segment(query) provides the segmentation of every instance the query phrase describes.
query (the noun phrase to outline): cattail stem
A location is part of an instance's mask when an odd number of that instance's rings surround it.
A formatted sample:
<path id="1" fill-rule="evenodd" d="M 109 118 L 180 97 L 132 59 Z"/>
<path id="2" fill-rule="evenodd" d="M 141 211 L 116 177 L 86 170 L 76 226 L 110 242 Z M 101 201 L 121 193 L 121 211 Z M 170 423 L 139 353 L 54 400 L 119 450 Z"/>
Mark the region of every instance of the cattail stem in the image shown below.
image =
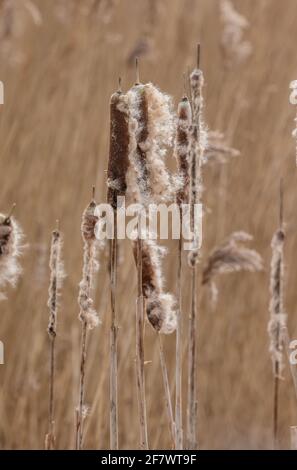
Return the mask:
<path id="1" fill-rule="evenodd" d="M 183 450 L 183 438 L 182 415 L 182 357 L 183 353 L 182 344 L 182 286 L 181 282 L 182 278 L 182 226 L 181 228 L 182 221 L 182 211 L 180 207 L 179 211 L 180 215 L 180 235 L 178 243 L 178 251 L 177 274 L 177 305 L 178 303 L 177 316 L 176 341 L 176 356 L 175 387 L 175 450 Z"/>
<path id="2" fill-rule="evenodd" d="M 196 303 L 197 305 L 196 297 L 196 279 L 197 275 L 196 265 L 191 268 L 191 302 L 189 322 L 189 340 L 188 375 L 188 397 L 187 420 L 187 441 L 188 449 L 197 449 L 197 436 L 196 432 L 197 412 L 196 383 L 197 374 L 196 367 L 197 356 L 196 351 Z"/>
<path id="3" fill-rule="evenodd" d="M 94 197 L 95 195 L 95 190 L 93 186 L 93 199 L 84 211 L 82 221 L 81 231 L 84 244 L 83 269 L 82 279 L 80 283 L 78 301 L 80 308 L 79 318 L 81 322 L 81 340 L 80 363 L 79 394 L 76 415 L 75 442 L 76 451 L 82 449 L 83 441 L 83 426 L 87 411 L 84 404 L 85 386 L 86 361 L 87 355 L 87 344 L 88 330 L 98 325 L 99 321 L 97 314 L 93 307 L 92 291 L 93 285 L 93 278 L 97 265 L 96 255 L 97 249 L 97 243 L 95 235 L 95 229 L 98 218 L 95 214 L 96 204 Z"/>
<path id="4" fill-rule="evenodd" d="M 175 426 L 171 398 L 168 374 L 164 353 L 161 335 L 158 332 L 159 354 L 163 380 L 165 395 L 165 401 L 167 414 L 169 423 L 172 445 L 174 448 L 175 442 Z"/>
<path id="5" fill-rule="evenodd" d="M 50 337 L 50 368 L 49 372 L 50 374 L 49 397 L 49 416 L 48 433 L 45 440 L 45 450 L 53 450 L 55 447 L 55 430 L 54 411 L 54 407 L 55 373 L 55 336 Z"/>
<path id="6" fill-rule="evenodd" d="M 140 437 L 140 448 L 148 450 L 148 442 L 147 419 L 146 408 L 145 385 L 144 362 L 144 317 L 145 303 L 142 288 L 142 240 L 140 234 L 137 241 L 137 292 L 138 290 L 136 308 L 136 369 L 137 391 L 139 415 Z M 139 220 L 139 232 L 140 230 L 140 218 Z"/>
<path id="7" fill-rule="evenodd" d="M 61 261 L 61 237 L 58 228 L 53 231 L 51 244 L 50 259 L 50 281 L 48 305 L 50 312 L 48 327 L 48 333 L 50 342 L 49 373 L 49 417 L 48 432 L 45 441 L 45 450 L 53 450 L 55 447 L 55 422 L 54 415 L 55 369 L 55 349 L 57 329 L 58 298 L 59 290 L 63 276 Z"/>
<path id="8" fill-rule="evenodd" d="M 82 323 L 81 336 L 81 342 L 80 365 L 80 372 L 79 395 L 79 403 L 77 412 L 76 435 L 76 450 L 81 450 L 83 441 L 83 432 L 84 410 L 84 401 L 85 379 L 85 370 L 87 347 L 87 321 L 84 320 Z"/>
<path id="9" fill-rule="evenodd" d="M 116 210 L 114 210 L 114 236 L 110 244 L 110 264 L 111 286 L 111 318 L 110 341 L 110 446 L 111 450 L 118 450 L 118 408 L 117 385 L 117 334 L 118 330 L 116 308 L 116 294 L 117 272 L 117 221 Z"/>

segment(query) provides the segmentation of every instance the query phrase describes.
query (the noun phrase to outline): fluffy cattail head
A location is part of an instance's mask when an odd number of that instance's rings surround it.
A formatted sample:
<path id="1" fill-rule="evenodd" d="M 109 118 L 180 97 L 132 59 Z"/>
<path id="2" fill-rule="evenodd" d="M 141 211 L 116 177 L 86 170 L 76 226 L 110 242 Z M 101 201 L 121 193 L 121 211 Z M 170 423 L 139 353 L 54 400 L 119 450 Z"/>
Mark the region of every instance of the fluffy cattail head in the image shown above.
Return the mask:
<path id="1" fill-rule="evenodd" d="M 18 259 L 22 251 L 22 247 L 23 233 L 15 219 L 9 215 L 0 214 L 0 287 L 6 287 L 7 283 L 14 287 L 21 272 L 21 268 L 19 264 Z M 4 294 L 0 294 L 0 298 L 5 298 Z"/>
<path id="2" fill-rule="evenodd" d="M 79 319 L 87 324 L 88 328 L 91 329 L 99 324 L 99 320 L 97 313 L 93 307 L 93 300 L 91 296 L 93 287 L 93 283 L 94 273 L 98 270 L 99 266 L 97 258 L 99 243 L 95 235 L 95 228 L 98 218 L 95 214 L 96 204 L 95 200 L 93 199 L 84 211 L 82 219 L 81 231 L 84 242 L 83 273 L 79 288 L 79 294 L 78 301 L 80 309 Z"/>
<path id="3" fill-rule="evenodd" d="M 282 227 L 275 232 L 271 243 L 272 251 L 270 281 L 270 295 L 271 295 L 269 308 L 270 314 L 270 319 L 268 325 L 268 331 L 270 339 L 270 350 L 272 361 L 274 374 L 280 377 L 283 369 L 283 356 L 282 352 L 283 348 L 280 333 L 282 327 L 286 325 L 286 315 L 284 311 L 283 298 L 284 268 L 284 253 L 283 255 L 285 235 Z"/>
<path id="4" fill-rule="evenodd" d="M 189 203 L 189 187 L 190 183 L 189 166 L 189 134 L 192 116 L 191 107 L 188 98 L 184 97 L 179 104 L 177 113 L 178 117 L 176 133 L 175 154 L 178 165 L 178 174 L 180 181 L 180 187 L 177 192 L 176 199 L 179 205 Z"/>
<path id="5" fill-rule="evenodd" d="M 58 305 L 58 300 L 63 279 L 65 277 L 63 265 L 61 258 L 62 242 L 62 238 L 60 233 L 58 229 L 53 231 L 52 236 L 49 268 L 50 266 L 50 280 L 49 293 L 48 306 L 50 310 L 49 322 L 48 327 L 48 333 L 50 337 L 54 338 L 56 335 L 57 315 Z"/>
<path id="6" fill-rule="evenodd" d="M 96 204 L 95 200 L 93 199 L 84 211 L 82 219 L 81 231 L 83 239 L 86 242 L 91 242 L 95 240 L 95 228 L 97 221 L 98 223 L 98 218 L 95 214 Z"/>
<path id="7" fill-rule="evenodd" d="M 130 112 L 130 141 L 134 143 L 130 148 L 130 155 L 131 171 L 137 176 L 129 175 L 130 186 L 129 190 L 133 194 L 136 201 L 145 204 L 152 202 L 163 202 L 169 200 L 172 196 L 174 190 L 171 179 L 165 164 L 164 159 L 166 152 L 166 147 L 172 144 L 173 130 L 173 119 L 171 101 L 169 97 L 161 92 L 154 86 L 150 83 L 144 85 L 140 84 L 135 85 L 128 93 L 129 106 Z"/>
<path id="8" fill-rule="evenodd" d="M 129 165 L 129 118 L 127 98 L 120 90 L 112 95 L 110 105 L 110 146 L 108 170 L 108 190 L 107 197 L 108 203 L 112 205 L 113 209 L 117 207 L 117 197 L 125 195 L 127 186 L 126 179 L 126 175 Z"/>
<path id="9" fill-rule="evenodd" d="M 175 302 L 173 296 L 163 291 L 163 278 L 161 268 L 161 258 L 164 254 L 164 251 L 151 240 L 147 239 L 142 240 L 141 246 L 142 282 L 142 293 L 146 300 L 146 311 L 148 320 L 155 330 L 161 333 L 169 334 L 176 329 L 176 323 Z M 136 264 L 138 264 L 138 256 L 137 245 L 135 241 L 134 248 L 134 253 Z"/>
<path id="10" fill-rule="evenodd" d="M 248 20 L 236 10 L 231 0 L 220 0 L 221 19 L 223 27 L 221 42 L 223 53 L 225 57 L 226 65 L 229 66 L 235 63 L 240 63 L 248 58 L 252 51 L 252 47 L 250 42 L 244 39 L 244 34 L 249 26 Z"/>

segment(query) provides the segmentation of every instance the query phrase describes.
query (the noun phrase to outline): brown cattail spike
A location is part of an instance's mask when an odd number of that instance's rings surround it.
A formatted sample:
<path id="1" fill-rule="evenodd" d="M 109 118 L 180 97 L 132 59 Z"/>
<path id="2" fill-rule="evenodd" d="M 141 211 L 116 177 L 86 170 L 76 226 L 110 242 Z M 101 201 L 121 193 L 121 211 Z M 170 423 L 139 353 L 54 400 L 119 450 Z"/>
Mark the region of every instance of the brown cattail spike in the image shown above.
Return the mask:
<path id="1" fill-rule="evenodd" d="M 108 169 L 108 186 L 107 199 L 109 204 L 115 209 L 117 206 L 117 197 L 125 195 L 127 186 L 126 180 L 126 176 L 129 165 L 129 122 L 128 120 L 129 116 L 126 96 L 120 90 L 112 95 L 110 103 L 110 145 Z"/>

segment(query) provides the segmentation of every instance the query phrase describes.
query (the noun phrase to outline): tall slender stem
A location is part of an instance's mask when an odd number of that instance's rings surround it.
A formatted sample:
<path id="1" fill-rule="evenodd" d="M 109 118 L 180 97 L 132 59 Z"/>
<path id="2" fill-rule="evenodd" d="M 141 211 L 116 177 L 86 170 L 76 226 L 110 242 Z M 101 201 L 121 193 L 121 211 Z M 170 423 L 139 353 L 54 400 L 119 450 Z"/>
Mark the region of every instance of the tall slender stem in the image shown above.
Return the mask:
<path id="1" fill-rule="evenodd" d="M 85 368 L 87 348 L 87 322 L 85 319 L 82 324 L 81 335 L 81 343 L 80 366 L 80 373 L 79 396 L 79 403 L 77 413 L 76 436 L 76 450 L 81 450 L 83 442 L 83 432 L 84 410 L 84 400 L 85 378 Z"/>
<path id="2" fill-rule="evenodd" d="M 148 450 L 148 442 L 147 419 L 146 407 L 145 386 L 144 361 L 144 305 L 144 298 L 142 290 L 142 241 L 140 233 L 137 242 L 137 291 L 138 289 L 136 307 L 136 369 L 137 391 L 140 433 L 140 448 Z"/>
<path id="3" fill-rule="evenodd" d="M 118 407 L 117 384 L 117 333 L 118 331 L 116 309 L 116 286 L 117 264 L 117 217 L 116 210 L 114 210 L 114 236 L 111 242 L 110 264 L 111 284 L 111 319 L 110 342 L 110 446 L 111 450 L 118 450 Z"/>
<path id="4" fill-rule="evenodd" d="M 189 323 L 189 347 L 188 370 L 188 397 L 187 420 L 187 432 L 188 448 L 194 450 L 197 446 L 197 434 L 196 430 L 197 414 L 196 382 L 197 371 L 196 362 L 197 358 L 196 349 L 196 276 L 196 265 L 191 268 L 191 305 Z"/>
<path id="5" fill-rule="evenodd" d="M 166 408 L 169 424 L 171 436 L 173 447 L 175 444 L 175 426 L 171 399 L 169 382 L 167 368 L 164 353 L 161 335 L 162 334 L 158 333 L 159 353 L 162 373 L 164 386 Z"/>
<path id="6" fill-rule="evenodd" d="M 177 301 L 178 305 L 177 316 L 176 343 L 176 361 L 175 384 L 175 447 L 177 451 L 183 449 L 183 438 L 182 415 L 182 294 L 182 284 L 181 286 L 182 278 L 181 274 L 182 266 L 182 218 L 182 213 L 181 208 L 179 208 L 180 218 L 180 234 L 178 244 L 178 255 L 177 278 Z"/>

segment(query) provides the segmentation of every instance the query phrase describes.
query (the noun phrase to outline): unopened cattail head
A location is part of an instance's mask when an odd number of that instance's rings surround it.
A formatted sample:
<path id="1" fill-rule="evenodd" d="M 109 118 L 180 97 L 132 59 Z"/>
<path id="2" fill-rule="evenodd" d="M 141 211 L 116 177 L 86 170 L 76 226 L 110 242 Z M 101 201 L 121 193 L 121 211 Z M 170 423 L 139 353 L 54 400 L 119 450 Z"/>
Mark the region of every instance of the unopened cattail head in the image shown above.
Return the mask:
<path id="1" fill-rule="evenodd" d="M 274 234 L 271 242 L 272 252 L 270 278 L 270 304 L 269 308 L 270 314 L 270 319 L 268 325 L 268 331 L 270 339 L 270 351 L 272 359 L 274 375 L 281 376 L 283 368 L 283 351 L 282 342 L 280 336 L 281 327 L 286 326 L 286 315 L 284 311 L 283 298 L 284 268 L 284 246 L 285 234 L 282 228 L 279 228 Z"/>
<path id="2" fill-rule="evenodd" d="M 111 96 L 110 107 L 110 145 L 108 169 L 108 190 L 107 197 L 108 203 L 112 205 L 113 209 L 117 207 L 117 198 L 121 196 L 125 196 L 127 185 L 126 176 L 129 165 L 129 113 L 128 109 L 127 96 L 120 91 L 118 91 Z"/>
<path id="3" fill-rule="evenodd" d="M 217 290 L 214 281 L 215 277 L 222 274 L 241 271 L 246 271 L 255 272 L 263 269 L 262 259 L 258 252 L 252 249 L 244 247 L 244 243 L 251 241 L 253 237 L 245 232 L 234 232 L 221 244 L 212 251 L 203 270 L 202 284 L 210 286 L 213 297 L 216 296 Z"/>
<path id="4" fill-rule="evenodd" d="M 177 117 L 178 118 L 177 123 L 175 147 L 175 154 L 178 166 L 178 176 L 180 179 L 180 187 L 177 192 L 176 198 L 178 205 L 189 203 L 189 190 L 190 186 L 189 163 L 189 135 L 192 116 L 191 106 L 187 97 L 184 97 L 180 102 L 178 106 Z"/>
<path id="5" fill-rule="evenodd" d="M 173 120 L 171 100 L 168 96 L 162 93 L 153 84 L 149 83 L 147 84 L 137 84 L 127 93 L 128 97 L 130 114 L 130 139 L 131 143 L 129 156 L 131 165 L 131 171 L 129 171 L 129 191 L 135 200 L 144 204 L 151 202 L 160 202 L 169 200 L 172 196 L 174 190 L 171 179 L 166 167 L 164 159 L 166 152 L 166 148 L 172 144 L 173 132 Z"/>
<path id="6" fill-rule="evenodd" d="M 4 288 L 8 285 L 15 286 L 16 283 L 21 272 L 21 268 L 18 259 L 22 251 L 22 246 L 23 234 L 19 225 L 15 219 L 9 215 L 0 214 L 0 288 Z M 0 293 L 0 299 L 5 297 L 4 293 Z"/>
<path id="7" fill-rule="evenodd" d="M 57 316 L 58 304 L 58 300 L 60 293 L 62 282 L 65 276 L 64 272 L 63 263 L 61 258 L 62 242 L 61 232 L 57 229 L 52 232 L 51 246 L 50 255 L 50 261 L 49 265 L 50 269 L 50 280 L 49 293 L 48 306 L 50 310 L 49 322 L 48 327 L 48 334 L 52 337 L 56 337 Z"/>
<path id="8" fill-rule="evenodd" d="M 161 333 L 169 334 L 176 329 L 176 323 L 175 302 L 173 296 L 163 291 L 163 277 L 161 269 L 161 258 L 165 252 L 160 247 L 156 245 L 154 241 L 149 239 L 144 239 L 141 244 L 142 248 L 141 253 L 142 258 L 141 262 L 142 266 L 142 293 L 146 300 L 146 312 L 149 321 L 155 330 Z M 134 253 L 136 264 L 138 263 L 138 257 L 136 242 L 134 245 Z"/>
<path id="9" fill-rule="evenodd" d="M 83 270 L 83 275 L 79 287 L 79 295 L 78 300 L 80 308 L 80 313 L 79 317 L 81 321 L 86 322 L 88 327 L 91 329 L 99 324 L 99 319 L 93 305 L 93 300 L 91 296 L 92 294 L 94 273 L 98 270 L 99 264 L 97 259 L 98 249 L 98 241 L 95 236 L 95 228 L 98 218 L 95 214 L 96 204 L 95 200 L 92 200 L 83 213 L 81 229 L 82 236 L 84 243 Z"/>
<path id="10" fill-rule="evenodd" d="M 249 27 L 249 23 L 247 19 L 236 10 L 231 0 L 220 0 L 221 20 L 223 28 L 221 40 L 221 45 L 225 60 L 227 66 L 238 63 L 241 63 L 249 57 L 252 51 L 252 47 L 250 42 L 244 39 L 245 32 Z"/>

